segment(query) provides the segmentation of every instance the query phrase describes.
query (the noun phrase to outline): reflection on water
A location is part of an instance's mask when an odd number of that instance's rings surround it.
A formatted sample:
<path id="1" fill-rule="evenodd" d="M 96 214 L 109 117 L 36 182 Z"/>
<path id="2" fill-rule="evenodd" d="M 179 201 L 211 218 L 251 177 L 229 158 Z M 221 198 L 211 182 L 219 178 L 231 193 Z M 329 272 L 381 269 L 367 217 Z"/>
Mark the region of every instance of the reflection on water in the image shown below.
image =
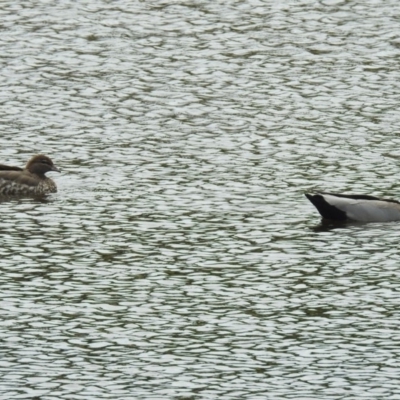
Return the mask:
<path id="1" fill-rule="evenodd" d="M 394 15 L 400 12 L 398 2 L 291 3 L 271 2 L 127 2 L 117 2 L 3 3 L 1 102 L 1 163 L 19 165 L 40 151 L 58 160 L 63 172 L 54 178 L 60 191 L 44 199 L 14 199 L 1 202 L 0 239 L 1 337 L 2 343 L 0 397 L 55 399 L 189 399 L 398 398 L 400 394 L 393 376 L 398 376 L 398 223 L 326 225 L 302 194 L 312 189 L 396 197 L 399 150 L 398 47 Z"/>
<path id="2" fill-rule="evenodd" d="M 356 228 L 360 227 L 363 229 L 367 229 L 369 224 L 364 222 L 354 221 L 333 221 L 321 219 L 320 223 L 310 228 L 315 232 L 326 232 L 337 229 L 342 229 L 347 230 L 352 227 L 356 227 Z"/>

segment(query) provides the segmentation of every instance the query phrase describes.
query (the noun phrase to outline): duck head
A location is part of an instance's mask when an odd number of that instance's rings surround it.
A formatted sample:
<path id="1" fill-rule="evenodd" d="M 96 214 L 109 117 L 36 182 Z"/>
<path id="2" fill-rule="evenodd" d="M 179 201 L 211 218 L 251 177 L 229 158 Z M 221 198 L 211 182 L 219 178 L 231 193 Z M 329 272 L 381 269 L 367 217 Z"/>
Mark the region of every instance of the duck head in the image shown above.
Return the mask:
<path id="1" fill-rule="evenodd" d="M 39 154 L 41 155 L 36 155 L 31 158 L 28 162 L 25 168 L 31 173 L 37 175 L 42 176 L 46 173 L 51 171 L 60 172 L 60 169 L 55 166 L 50 158 L 44 155 Z"/>

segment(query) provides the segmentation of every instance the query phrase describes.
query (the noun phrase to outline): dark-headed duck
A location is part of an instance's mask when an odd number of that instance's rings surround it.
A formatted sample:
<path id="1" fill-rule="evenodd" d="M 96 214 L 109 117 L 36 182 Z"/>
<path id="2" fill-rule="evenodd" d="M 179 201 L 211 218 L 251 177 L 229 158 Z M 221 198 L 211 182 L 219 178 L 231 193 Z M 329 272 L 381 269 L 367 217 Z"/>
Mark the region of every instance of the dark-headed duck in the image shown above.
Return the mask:
<path id="1" fill-rule="evenodd" d="M 326 193 L 321 192 L 314 194 L 305 194 L 311 203 L 315 206 L 322 217 L 329 220 L 344 221 L 349 220 L 367 222 L 379 222 L 400 221 L 400 202 L 394 200 L 382 199 L 373 196 L 365 195 L 350 195 Z"/>
<path id="2" fill-rule="evenodd" d="M 46 173 L 52 171 L 60 172 L 60 170 L 55 166 L 50 158 L 44 155 L 36 155 L 29 160 L 24 169 L 17 167 L 2 165 L 0 165 L 0 196 L 23 196 L 27 195 L 40 196 L 56 192 L 57 188 L 55 182 L 51 179 L 45 176 Z"/>

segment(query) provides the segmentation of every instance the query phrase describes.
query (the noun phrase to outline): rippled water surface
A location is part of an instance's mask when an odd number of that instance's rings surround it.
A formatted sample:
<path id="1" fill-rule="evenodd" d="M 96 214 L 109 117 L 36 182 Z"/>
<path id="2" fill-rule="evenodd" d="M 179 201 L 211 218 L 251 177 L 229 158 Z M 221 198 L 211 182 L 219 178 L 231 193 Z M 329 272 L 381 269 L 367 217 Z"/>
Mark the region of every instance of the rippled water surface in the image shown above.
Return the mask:
<path id="1" fill-rule="evenodd" d="M 0 162 L 22 166 L 34 153 L 47 153 L 62 169 L 61 175 L 52 174 L 60 191 L 44 200 L 16 199 L 1 202 L 0 295 L 0 399 L 252 399 L 400 399 L 399 223 L 324 226 L 302 193 L 316 189 L 400 198 L 398 186 L 400 143 L 399 3 L 395 1 L 150 1 L 65 1 L 59 2 L 34 1 L 2 2 L 0 46 Z"/>

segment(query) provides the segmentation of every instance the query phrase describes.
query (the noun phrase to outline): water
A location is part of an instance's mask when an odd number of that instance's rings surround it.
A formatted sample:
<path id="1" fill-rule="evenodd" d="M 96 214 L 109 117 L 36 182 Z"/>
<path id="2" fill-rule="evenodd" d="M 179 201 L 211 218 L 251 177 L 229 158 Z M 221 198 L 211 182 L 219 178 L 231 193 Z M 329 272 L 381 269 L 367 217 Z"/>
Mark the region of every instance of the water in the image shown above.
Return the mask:
<path id="1" fill-rule="evenodd" d="M 23 199 L 1 202 L 0 297 L 1 322 L 0 399 L 326 399 L 399 399 L 399 299 L 398 223 L 325 226 L 302 193 L 316 189 L 400 198 L 397 183 L 399 149 L 399 87 L 397 18 L 400 6 L 394 1 L 318 2 L 135 2 L 122 0 L 117 2 L 5 2 L 2 6 L 0 102 L 1 122 L 1 162 L 22 166 L 34 153 L 46 153 L 63 171 L 52 175 L 60 191 L 43 201 Z"/>

